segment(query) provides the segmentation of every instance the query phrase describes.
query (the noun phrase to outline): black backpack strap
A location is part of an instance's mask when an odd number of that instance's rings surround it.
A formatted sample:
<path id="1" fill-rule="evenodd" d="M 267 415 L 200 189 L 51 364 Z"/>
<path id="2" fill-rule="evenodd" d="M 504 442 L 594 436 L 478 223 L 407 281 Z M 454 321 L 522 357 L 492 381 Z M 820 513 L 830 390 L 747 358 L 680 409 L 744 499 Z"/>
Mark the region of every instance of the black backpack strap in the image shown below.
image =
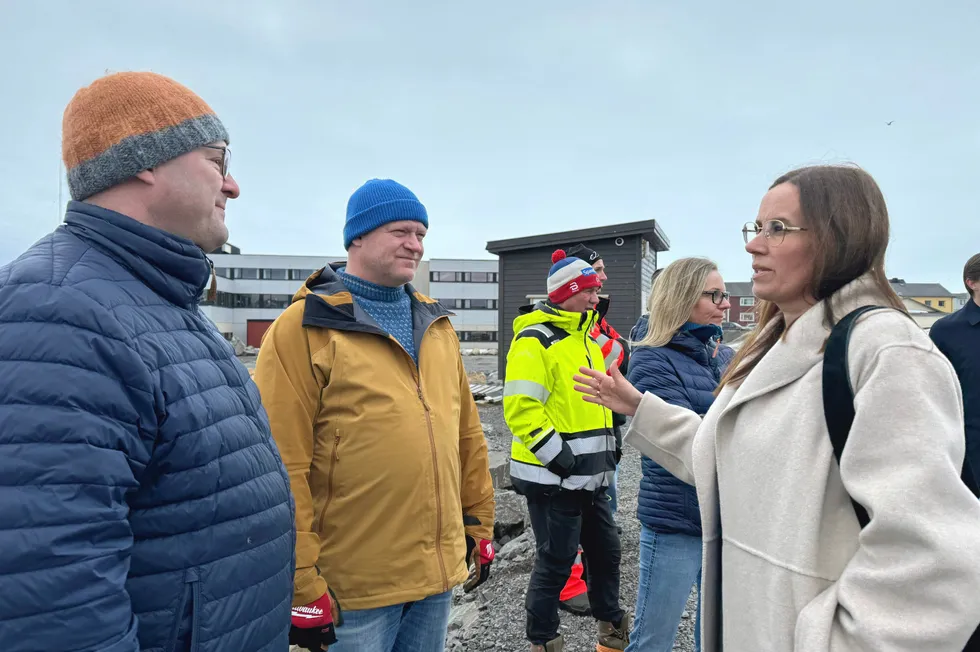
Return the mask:
<path id="1" fill-rule="evenodd" d="M 822 383 L 825 420 L 835 455 L 839 465 L 851 426 L 855 417 L 853 388 L 850 381 L 847 358 L 849 341 L 854 323 L 859 317 L 868 312 L 883 308 L 879 306 L 862 306 L 843 317 L 833 328 L 827 341 L 824 354 Z M 862 528 L 870 522 L 866 509 L 852 498 L 852 503 L 859 522 Z"/>

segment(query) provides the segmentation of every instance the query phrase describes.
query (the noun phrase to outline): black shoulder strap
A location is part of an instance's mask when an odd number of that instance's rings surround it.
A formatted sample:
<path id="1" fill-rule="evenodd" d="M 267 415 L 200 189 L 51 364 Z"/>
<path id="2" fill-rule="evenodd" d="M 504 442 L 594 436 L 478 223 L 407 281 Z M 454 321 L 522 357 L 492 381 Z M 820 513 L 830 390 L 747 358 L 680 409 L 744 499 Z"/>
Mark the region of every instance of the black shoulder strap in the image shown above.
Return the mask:
<path id="1" fill-rule="evenodd" d="M 863 306 L 853 311 L 840 320 L 834 327 L 827 341 L 824 356 L 822 385 L 825 420 L 836 458 L 839 464 L 855 414 L 853 403 L 854 397 L 848 369 L 847 357 L 849 341 L 854 322 L 865 313 L 883 308 L 879 306 Z M 968 460 L 964 460 L 961 478 L 974 495 L 980 496 L 978 486 Z M 862 528 L 870 521 L 865 508 L 851 498 L 858 519 Z"/>
<path id="2" fill-rule="evenodd" d="M 824 414 L 831 442 L 839 465 L 851 426 L 855 417 L 853 401 L 854 397 L 849 375 L 847 358 L 849 341 L 854 323 L 863 314 L 881 308 L 877 306 L 863 306 L 846 315 L 833 328 L 826 344 L 824 356 L 822 381 Z M 852 498 L 852 503 L 859 522 L 862 528 L 868 524 L 869 518 L 866 509 Z"/>

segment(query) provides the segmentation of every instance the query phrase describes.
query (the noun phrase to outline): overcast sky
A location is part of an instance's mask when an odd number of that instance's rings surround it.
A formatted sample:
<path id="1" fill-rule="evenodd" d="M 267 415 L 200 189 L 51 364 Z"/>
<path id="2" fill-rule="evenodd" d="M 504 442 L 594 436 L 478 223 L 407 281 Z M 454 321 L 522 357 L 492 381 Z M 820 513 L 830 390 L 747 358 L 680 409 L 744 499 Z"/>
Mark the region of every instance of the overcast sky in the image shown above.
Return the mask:
<path id="1" fill-rule="evenodd" d="M 413 189 L 430 211 L 426 257 L 488 257 L 486 241 L 652 218 L 659 220 L 672 243 L 661 263 L 689 254 L 716 258 L 729 281 L 747 280 L 750 271 L 740 232 L 772 180 L 795 165 L 852 160 L 868 169 L 883 187 L 893 220 L 888 273 L 910 281 L 941 282 L 956 293 L 964 260 L 980 250 L 980 222 L 975 190 L 980 176 L 980 3 L 951 0 L 935 6 L 909 0 L 803 3 L 715 0 L 696 2 L 585 2 L 570 0 L 478 3 L 171 0 L 167 3 L 0 0 L 0 147 L 0 192 L 6 201 L 0 213 L 0 264 L 10 260 L 56 225 L 63 210 L 59 195 L 61 116 L 75 90 L 110 70 L 152 70 L 173 77 L 196 91 L 216 110 L 232 136 L 234 173 L 243 191 L 226 213 L 233 243 L 247 253 L 342 255 L 342 229 L 347 197 L 371 177 L 392 177 Z"/>

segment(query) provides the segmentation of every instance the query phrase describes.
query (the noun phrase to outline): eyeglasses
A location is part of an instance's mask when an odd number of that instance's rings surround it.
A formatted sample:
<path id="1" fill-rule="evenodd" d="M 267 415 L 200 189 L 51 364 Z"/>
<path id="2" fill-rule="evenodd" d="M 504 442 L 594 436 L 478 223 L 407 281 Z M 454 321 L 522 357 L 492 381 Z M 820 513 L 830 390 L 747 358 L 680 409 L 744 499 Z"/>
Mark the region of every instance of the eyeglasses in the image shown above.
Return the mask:
<path id="1" fill-rule="evenodd" d="M 717 290 L 707 291 L 702 292 L 702 296 L 710 296 L 712 301 L 715 305 L 719 305 L 730 298 L 730 293 Z"/>
<path id="2" fill-rule="evenodd" d="M 221 167 L 221 173 L 223 177 L 227 177 L 230 165 L 231 151 L 229 146 L 220 146 L 204 145 L 203 147 L 216 150 L 220 150 L 222 152 Z"/>
<path id="3" fill-rule="evenodd" d="M 761 226 L 756 222 L 749 222 L 744 225 L 742 231 L 746 245 L 759 234 L 760 230 L 772 246 L 779 246 L 784 240 L 787 232 L 794 232 L 807 231 L 807 228 L 801 227 L 788 226 L 780 220 L 768 220 Z"/>

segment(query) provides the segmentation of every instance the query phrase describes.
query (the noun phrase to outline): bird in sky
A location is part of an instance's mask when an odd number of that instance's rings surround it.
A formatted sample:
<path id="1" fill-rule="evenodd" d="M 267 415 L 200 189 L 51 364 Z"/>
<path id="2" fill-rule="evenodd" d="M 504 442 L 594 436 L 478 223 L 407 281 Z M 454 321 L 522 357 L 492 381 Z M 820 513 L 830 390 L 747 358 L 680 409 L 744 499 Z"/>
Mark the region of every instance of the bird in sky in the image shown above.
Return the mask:
<path id="1" fill-rule="evenodd" d="M 886 126 L 889 126 L 893 124 L 894 120 L 886 122 Z"/>

